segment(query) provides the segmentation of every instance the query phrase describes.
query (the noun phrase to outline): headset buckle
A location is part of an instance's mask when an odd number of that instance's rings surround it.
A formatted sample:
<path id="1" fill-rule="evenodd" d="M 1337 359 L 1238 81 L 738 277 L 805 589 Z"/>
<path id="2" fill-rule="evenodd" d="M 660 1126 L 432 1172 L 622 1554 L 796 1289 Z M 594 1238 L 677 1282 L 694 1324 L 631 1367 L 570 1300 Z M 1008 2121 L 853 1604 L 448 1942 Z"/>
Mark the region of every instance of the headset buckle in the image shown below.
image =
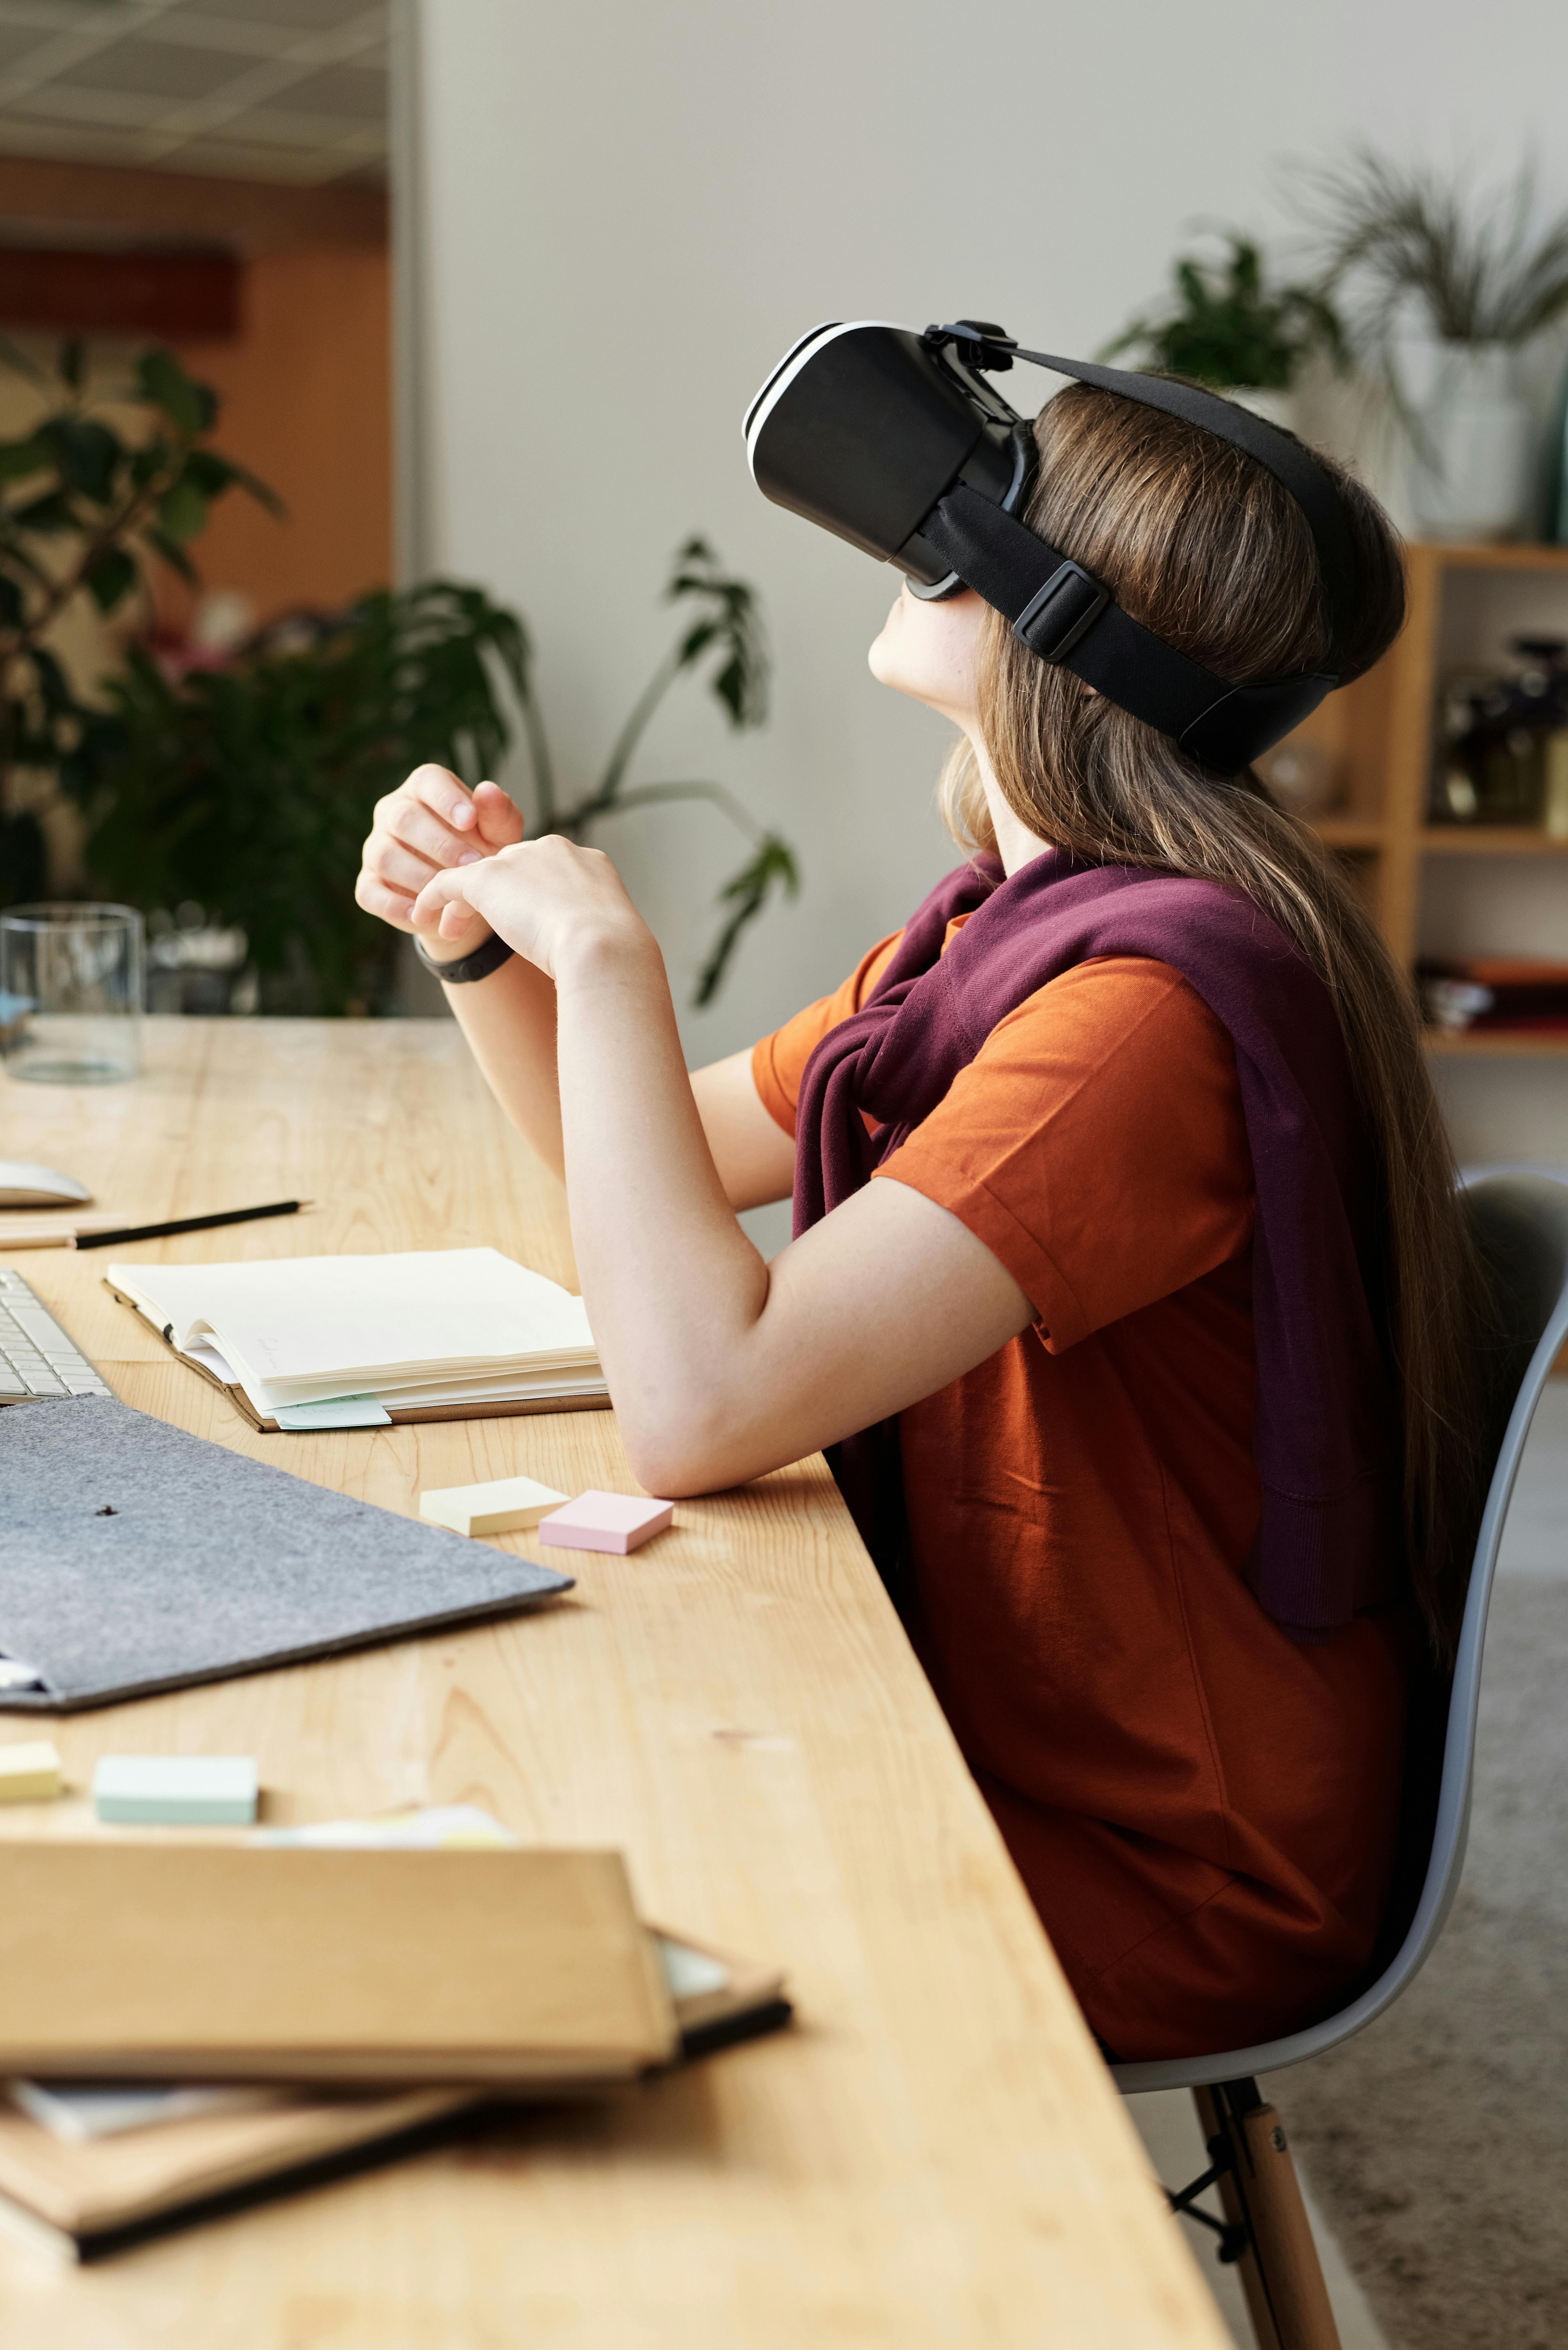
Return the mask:
<path id="1" fill-rule="evenodd" d="M 959 361 L 971 369 L 999 372 L 1010 371 L 1018 344 L 1001 326 L 986 321 L 961 319 L 953 324 L 929 326 L 921 339 L 940 348 L 950 342 Z"/>
<path id="2" fill-rule="evenodd" d="M 1012 622 L 1012 634 L 1030 650 L 1047 662 L 1060 662 L 1083 638 L 1112 599 L 1109 591 L 1075 561 L 1064 558 Z"/>

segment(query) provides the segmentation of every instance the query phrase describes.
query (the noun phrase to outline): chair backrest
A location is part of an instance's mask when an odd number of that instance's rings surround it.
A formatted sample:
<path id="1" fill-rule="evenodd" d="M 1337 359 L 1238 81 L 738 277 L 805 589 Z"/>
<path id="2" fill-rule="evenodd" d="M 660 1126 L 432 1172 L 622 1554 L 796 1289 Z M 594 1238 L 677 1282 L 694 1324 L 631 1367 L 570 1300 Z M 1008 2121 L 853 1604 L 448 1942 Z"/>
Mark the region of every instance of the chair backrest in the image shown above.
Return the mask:
<path id="1" fill-rule="evenodd" d="M 1464 1184 L 1466 1203 L 1501 1312 L 1504 1348 L 1503 1392 L 1514 1398 L 1495 1460 L 1471 1567 L 1454 1675 L 1449 1690 L 1435 1807 L 1427 1806 L 1421 1834 L 1428 1840 L 1423 1869 L 1419 1852 L 1412 1856 L 1419 1892 L 1403 1938 L 1375 1980 L 1331 2018 L 1273 2043 L 1202 2058 L 1115 2066 L 1115 2075 L 1124 2093 L 1197 2085 L 1278 2070 L 1324 2052 L 1374 2021 L 1407 1985 L 1430 1953 L 1459 1888 L 1466 1846 L 1484 1635 L 1501 1535 L 1526 1439 L 1547 1378 L 1568 1336 L 1568 1183 L 1534 1171 L 1500 1169 L 1472 1177 Z"/>

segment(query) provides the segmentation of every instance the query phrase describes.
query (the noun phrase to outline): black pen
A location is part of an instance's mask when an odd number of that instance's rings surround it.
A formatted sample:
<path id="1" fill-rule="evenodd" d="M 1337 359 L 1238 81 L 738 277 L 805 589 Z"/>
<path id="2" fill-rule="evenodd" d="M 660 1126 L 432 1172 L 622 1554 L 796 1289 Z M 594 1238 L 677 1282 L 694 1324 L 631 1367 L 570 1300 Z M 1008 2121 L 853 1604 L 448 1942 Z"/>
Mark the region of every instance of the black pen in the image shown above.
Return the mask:
<path id="1" fill-rule="evenodd" d="M 293 1200 L 147 1225 L 75 1234 L 62 1243 L 81 1250 L 176 1235 L 252 1221 L 294 1213 L 314 1203 Z"/>

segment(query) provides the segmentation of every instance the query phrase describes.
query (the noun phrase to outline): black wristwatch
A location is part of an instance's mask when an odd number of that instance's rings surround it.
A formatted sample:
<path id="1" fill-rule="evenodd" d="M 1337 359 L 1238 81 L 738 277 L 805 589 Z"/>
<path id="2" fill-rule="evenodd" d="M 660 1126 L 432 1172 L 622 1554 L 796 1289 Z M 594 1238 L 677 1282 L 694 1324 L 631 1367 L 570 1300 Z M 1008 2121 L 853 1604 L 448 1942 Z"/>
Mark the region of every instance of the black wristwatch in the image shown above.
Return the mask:
<path id="1" fill-rule="evenodd" d="M 440 962 L 430 955 L 418 937 L 413 938 L 414 951 L 422 966 L 444 983 L 462 984 L 481 981 L 490 975 L 513 955 L 514 951 L 498 933 L 493 932 L 490 938 L 467 956 L 450 962 Z"/>

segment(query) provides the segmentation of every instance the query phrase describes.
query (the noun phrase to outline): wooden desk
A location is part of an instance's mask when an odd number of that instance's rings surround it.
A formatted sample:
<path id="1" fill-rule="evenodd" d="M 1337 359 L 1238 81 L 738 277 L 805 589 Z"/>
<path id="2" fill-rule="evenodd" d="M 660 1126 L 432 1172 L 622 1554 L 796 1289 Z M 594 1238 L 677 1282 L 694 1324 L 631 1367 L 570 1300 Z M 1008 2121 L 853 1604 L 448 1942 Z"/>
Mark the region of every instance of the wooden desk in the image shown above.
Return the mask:
<path id="1" fill-rule="evenodd" d="M 56 1731 L 77 1789 L 102 1750 L 254 1752 L 274 1819 L 326 1817 L 429 1800 L 484 1804 L 525 1838 L 622 1846 L 647 1915 L 788 1966 L 801 2021 L 794 2033 L 726 2054 L 613 2107 L 548 2118 L 143 2247 L 98 2269 L 56 2275 L 25 2253 L 0 2250 L 0 2346 L 18 2350 L 497 2350 L 571 2344 L 584 2350 L 1217 2350 L 1226 2338 L 989 1817 L 819 1459 L 726 1496 L 679 1505 L 675 1533 L 629 1560 L 578 1554 L 576 1592 L 543 1616 L 66 1720 Z M 288 1195 L 315 1198 L 315 1214 L 155 1245 L 182 1261 L 492 1243 L 569 1283 L 570 1246 L 560 1195 L 493 1109 L 449 1022 L 336 1023 L 150 1022 L 147 1075 L 134 1085 L 81 1093 L 0 1080 L 0 1150 L 77 1173 L 105 1205 L 140 1222 Z M 102 1286 L 103 1255 L 47 1251 L 13 1259 L 127 1402 L 308 1478 L 408 1513 L 421 1489 L 525 1471 L 566 1490 L 630 1485 L 609 1413 L 297 1436 L 254 1436 L 218 1394 L 170 1359 Z M 92 1832 L 80 1800 L 5 1817 L 0 1834 Z"/>

